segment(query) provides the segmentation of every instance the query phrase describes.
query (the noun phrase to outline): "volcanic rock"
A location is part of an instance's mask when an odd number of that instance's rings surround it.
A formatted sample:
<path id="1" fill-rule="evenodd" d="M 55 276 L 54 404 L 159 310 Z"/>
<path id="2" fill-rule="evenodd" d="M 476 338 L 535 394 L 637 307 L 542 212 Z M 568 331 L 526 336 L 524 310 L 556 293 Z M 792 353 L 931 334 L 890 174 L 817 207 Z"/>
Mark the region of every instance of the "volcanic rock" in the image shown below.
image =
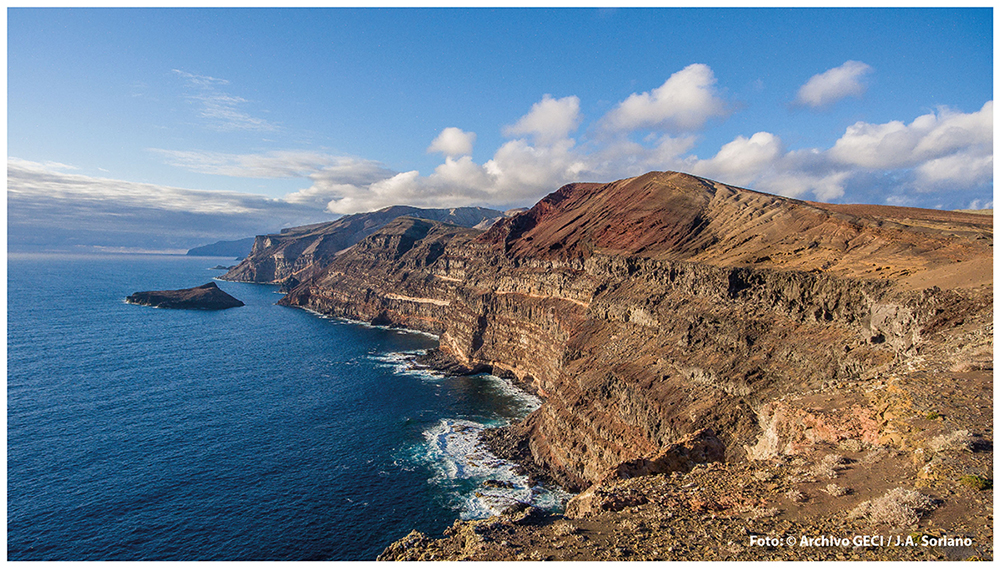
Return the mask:
<path id="1" fill-rule="evenodd" d="M 989 216 L 882 206 L 821 204 L 769 195 L 675 172 L 656 172 L 607 184 L 570 183 L 525 212 L 500 220 L 485 232 L 423 219 L 398 217 L 337 254 L 313 261 L 281 303 L 330 315 L 427 331 L 441 336 L 434 365 L 459 372 L 490 368 L 539 394 L 544 404 L 525 419 L 486 436 L 490 448 L 571 490 L 607 487 L 622 481 L 694 472 L 702 462 L 749 465 L 785 459 L 806 459 L 829 446 L 905 453 L 955 429 L 984 434 L 981 451 L 951 453 L 976 472 L 992 463 L 992 220 Z M 941 509 L 972 517 L 989 513 L 978 500 Z M 873 477 L 848 481 L 857 498 L 871 498 Z M 760 505 L 753 518 L 781 517 L 784 508 Z M 612 501 L 625 509 L 642 505 L 641 492 Z M 876 476 L 902 479 L 901 460 Z M 950 489 L 958 482 L 939 476 L 920 481 Z M 949 431 L 926 416 L 947 415 Z M 820 507 L 821 499 L 812 494 L 802 507 Z"/>
<path id="2" fill-rule="evenodd" d="M 331 222 L 284 229 L 278 234 L 263 235 L 255 238 L 249 255 L 220 279 L 245 282 L 284 284 L 290 281 L 298 282 L 310 276 L 315 269 L 325 267 L 336 255 L 374 233 L 395 219 L 404 216 L 426 219 L 466 227 L 488 228 L 499 219 L 505 216 L 504 212 L 478 207 L 463 207 L 447 209 L 427 209 L 405 206 L 391 206 L 372 212 L 348 215 Z"/>
<path id="3" fill-rule="evenodd" d="M 244 306 L 245 304 L 222 290 L 213 282 L 193 288 L 176 290 L 136 292 L 125 299 L 127 303 L 161 308 L 180 309 L 218 310 Z"/>

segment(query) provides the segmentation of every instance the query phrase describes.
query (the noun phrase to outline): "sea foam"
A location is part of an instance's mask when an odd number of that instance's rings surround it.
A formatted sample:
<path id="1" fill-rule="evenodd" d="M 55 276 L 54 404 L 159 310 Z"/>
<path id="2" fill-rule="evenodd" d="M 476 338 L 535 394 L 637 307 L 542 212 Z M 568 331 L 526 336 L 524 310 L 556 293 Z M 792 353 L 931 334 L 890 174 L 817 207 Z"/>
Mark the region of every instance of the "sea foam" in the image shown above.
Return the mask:
<path id="1" fill-rule="evenodd" d="M 435 475 L 429 481 L 437 485 L 450 496 L 450 507 L 457 509 L 462 520 L 483 518 L 502 513 L 508 507 L 517 503 L 526 503 L 551 511 L 560 511 L 571 495 L 561 490 L 531 484 L 527 476 L 517 473 L 517 466 L 493 455 L 479 439 L 479 435 L 486 427 L 483 423 L 459 419 L 443 419 L 436 425 L 425 431 L 424 459 Z"/>
<path id="2" fill-rule="evenodd" d="M 411 459 L 431 470 L 432 476 L 429 482 L 437 486 L 448 498 L 448 506 L 457 510 L 461 519 L 477 519 L 499 514 L 514 503 L 527 503 L 549 511 L 560 511 L 572 495 L 561 490 L 531 483 L 527 476 L 519 473 L 516 465 L 493 455 L 478 437 L 485 428 L 507 425 L 508 421 L 500 417 L 484 421 L 455 417 L 442 419 L 423 432 L 424 442 L 414 449 Z M 508 400 L 519 418 L 526 416 L 542 405 L 539 398 L 517 387 L 510 380 L 484 374 L 477 376 L 497 397 Z M 410 351 L 370 355 L 371 359 L 391 368 L 395 374 L 415 377 L 423 381 L 440 383 L 451 378 L 437 371 L 420 367 L 414 363 L 414 358 L 426 351 Z"/>

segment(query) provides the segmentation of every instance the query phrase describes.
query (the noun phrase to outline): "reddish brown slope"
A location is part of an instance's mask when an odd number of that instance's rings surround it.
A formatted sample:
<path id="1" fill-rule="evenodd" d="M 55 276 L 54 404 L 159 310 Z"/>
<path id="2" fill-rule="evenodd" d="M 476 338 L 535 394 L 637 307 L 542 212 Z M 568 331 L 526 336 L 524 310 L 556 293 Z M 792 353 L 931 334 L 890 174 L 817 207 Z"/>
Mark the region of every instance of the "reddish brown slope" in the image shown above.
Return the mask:
<path id="1" fill-rule="evenodd" d="M 933 279 L 910 276 L 937 269 L 947 287 L 974 287 L 993 281 L 986 258 L 992 255 L 992 218 L 988 216 L 874 205 L 834 205 L 801 201 L 730 186 L 678 172 L 655 172 L 607 184 L 569 184 L 542 200 L 531 210 L 493 226 L 480 240 L 499 245 L 512 257 L 556 259 L 586 258 L 596 253 L 635 255 L 663 260 L 681 260 L 723 267 L 747 266 L 828 273 L 832 275 L 882 280 L 896 280 L 909 287 L 934 285 Z M 954 271 L 947 268 L 967 261 L 962 278 L 945 281 Z"/>

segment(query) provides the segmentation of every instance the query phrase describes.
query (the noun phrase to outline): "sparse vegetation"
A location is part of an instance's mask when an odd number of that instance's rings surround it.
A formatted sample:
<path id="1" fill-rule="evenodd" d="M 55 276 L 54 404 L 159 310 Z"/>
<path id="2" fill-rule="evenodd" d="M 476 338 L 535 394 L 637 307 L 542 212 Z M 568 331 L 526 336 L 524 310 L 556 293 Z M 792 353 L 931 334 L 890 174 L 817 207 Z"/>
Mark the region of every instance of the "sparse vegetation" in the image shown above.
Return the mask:
<path id="1" fill-rule="evenodd" d="M 824 491 L 833 496 L 838 497 L 846 495 L 850 493 L 851 489 L 835 484 L 830 483 L 825 487 Z"/>
<path id="2" fill-rule="evenodd" d="M 579 532 L 579 528 L 575 525 L 569 522 L 557 524 L 554 528 L 554 533 L 558 536 L 567 536 L 575 534 Z"/>
<path id="3" fill-rule="evenodd" d="M 936 452 L 947 451 L 972 451 L 974 442 L 974 436 L 969 430 L 957 430 L 950 433 L 941 435 L 934 438 L 928 442 L 927 447 L 931 450 Z"/>
<path id="4" fill-rule="evenodd" d="M 795 489 L 791 489 L 784 494 L 790 500 L 797 503 L 805 502 L 808 498 L 806 494 L 799 490 Z"/>
<path id="5" fill-rule="evenodd" d="M 985 490 L 992 489 L 992 480 L 976 475 L 964 475 L 959 480 L 961 484 L 974 489 L 982 491 Z"/>
<path id="6" fill-rule="evenodd" d="M 881 497 L 863 502 L 850 512 L 850 517 L 857 519 L 866 519 L 875 524 L 881 524 L 889 526 L 898 530 L 917 524 L 921 516 L 934 509 L 936 505 L 932 498 L 915 491 L 898 487 L 889 491 Z"/>
<path id="7" fill-rule="evenodd" d="M 821 461 L 812 467 L 811 472 L 815 477 L 823 477 L 833 479 L 838 476 L 838 472 L 846 468 L 847 460 L 842 456 L 838 454 L 829 454 L 823 457 Z"/>
<path id="8" fill-rule="evenodd" d="M 927 414 L 926 419 L 929 420 L 936 420 L 943 417 L 941 414 L 936 411 L 931 411 L 931 412 Z"/>

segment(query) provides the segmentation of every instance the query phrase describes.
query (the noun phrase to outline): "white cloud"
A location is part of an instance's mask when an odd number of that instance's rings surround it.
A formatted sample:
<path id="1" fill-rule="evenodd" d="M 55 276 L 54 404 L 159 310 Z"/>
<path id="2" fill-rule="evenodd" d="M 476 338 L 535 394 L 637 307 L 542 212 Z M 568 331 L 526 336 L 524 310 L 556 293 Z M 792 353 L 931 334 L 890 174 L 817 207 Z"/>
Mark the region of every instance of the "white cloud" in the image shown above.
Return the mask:
<path id="1" fill-rule="evenodd" d="M 873 169 L 911 168 L 924 162 L 944 157 L 955 152 L 975 150 L 981 156 L 992 155 L 993 101 L 989 101 L 978 111 L 971 113 L 959 113 L 943 107 L 935 114 L 922 115 L 908 125 L 900 121 L 878 124 L 858 122 L 848 128 L 830 151 L 830 157 L 839 163 Z"/>
<path id="2" fill-rule="evenodd" d="M 586 156 L 581 155 L 579 159 L 584 160 L 593 179 L 613 179 L 637 176 L 652 170 L 670 170 L 689 171 L 692 163 L 691 156 L 685 156 L 695 145 L 697 139 L 693 136 L 673 137 L 668 135 L 652 136 L 646 141 L 652 145 L 644 145 L 624 137 L 619 137 L 607 142 Z"/>
<path id="3" fill-rule="evenodd" d="M 330 219 L 330 214 L 319 209 L 259 195 L 234 192 L 188 189 L 67 173 L 51 165 L 13 158 L 8 158 L 7 190 L 9 242 L 15 246 L 63 247 L 81 245 L 120 246 L 156 249 L 186 248 L 218 240 L 239 238 L 274 231 L 285 226 L 299 225 Z"/>
<path id="4" fill-rule="evenodd" d="M 852 173 L 846 171 L 837 171 L 824 175 L 816 175 L 791 169 L 787 171 L 777 171 L 761 179 L 754 187 L 759 190 L 783 196 L 796 198 L 802 197 L 811 192 L 815 198 L 821 201 L 829 201 L 842 197 L 845 192 L 845 184 Z"/>
<path id="5" fill-rule="evenodd" d="M 428 207 L 479 205 L 498 207 L 529 205 L 564 184 L 575 181 L 609 181 L 657 170 L 677 169 L 731 184 L 792 197 L 834 200 L 849 194 L 854 201 L 884 200 L 886 194 L 980 190 L 992 184 L 992 100 L 976 112 L 963 113 L 943 108 L 907 123 L 896 121 L 879 124 L 857 122 L 830 148 L 808 148 L 789 151 L 777 135 L 765 131 L 732 139 L 707 160 L 692 154 L 699 137 L 691 130 L 702 127 L 709 118 L 729 112 L 714 90 L 715 78 L 708 66 L 695 64 L 673 74 L 659 89 L 629 97 L 598 121 L 597 136 L 578 145 L 571 136 L 581 125 L 580 100 L 574 96 L 557 99 L 547 94 L 516 122 L 501 129 L 506 136 L 520 136 L 501 145 L 489 160 L 479 164 L 470 157 L 476 134 L 456 127 L 445 128 L 430 142 L 427 152 L 443 154 L 443 161 L 428 176 L 415 171 L 396 172 L 377 161 L 305 151 L 276 151 L 259 154 L 231 154 L 153 149 L 171 164 L 198 172 L 244 177 L 302 178 L 311 180 L 311 186 L 286 195 L 283 203 L 345 214 L 371 210 L 395 204 Z M 635 129 L 650 128 L 641 141 L 633 140 Z M 199 78 L 214 86 L 218 79 Z M 674 128 L 682 134 L 663 132 Z"/>
<path id="6" fill-rule="evenodd" d="M 467 155 L 471 155 L 476 136 L 475 132 L 465 132 L 458 128 L 454 127 L 447 127 L 435 138 L 427 149 L 427 153 L 440 153 L 447 157 L 454 157 Z"/>
<path id="7" fill-rule="evenodd" d="M 529 112 L 512 125 L 504 126 L 503 135 L 510 137 L 528 135 L 533 136 L 537 144 L 551 144 L 568 137 L 579 126 L 581 119 L 579 110 L 580 102 L 578 97 L 572 96 L 556 99 L 546 94 L 540 102 L 534 104 Z"/>
<path id="8" fill-rule="evenodd" d="M 263 205 L 272 201 L 264 196 L 234 192 L 188 189 L 58 172 L 41 163 L 11 158 L 8 162 L 8 196 L 19 198 L 38 196 L 67 202 L 104 201 L 121 206 L 132 206 L 154 209 L 202 214 L 239 215 L 251 213 Z"/>
<path id="9" fill-rule="evenodd" d="M 692 64 L 675 73 L 661 86 L 649 92 L 631 95 L 605 116 L 601 121 L 605 129 L 613 131 L 632 131 L 645 128 L 665 130 L 671 132 L 688 132 L 700 129 L 710 118 L 726 116 L 729 112 L 723 100 L 717 96 L 715 88 L 716 79 L 710 67 L 703 64 Z"/>
<path id="10" fill-rule="evenodd" d="M 915 169 L 916 178 L 915 185 L 918 191 L 925 192 L 939 190 L 975 188 L 992 182 L 993 166 L 993 154 L 986 155 L 970 151 L 957 153 L 925 162 Z"/>
<path id="11" fill-rule="evenodd" d="M 490 192 L 510 203 L 540 197 L 566 183 L 578 180 L 588 169 L 585 156 L 580 155 L 574 147 L 574 142 L 568 138 L 547 146 L 533 146 L 523 139 L 506 142 L 483 167 L 495 178 L 495 186 Z"/>
<path id="12" fill-rule="evenodd" d="M 862 78 L 873 70 L 870 66 L 862 62 L 849 60 L 842 65 L 813 76 L 799 89 L 796 102 L 801 105 L 817 108 L 827 107 L 848 96 L 853 96 L 857 97 L 863 94 L 867 86 L 862 82 Z"/>
<path id="13" fill-rule="evenodd" d="M 783 153 L 784 149 L 780 138 L 768 132 L 758 132 L 748 139 L 742 136 L 724 145 L 713 158 L 696 162 L 692 169 L 692 173 L 736 185 L 745 185 L 750 183 L 771 167 Z"/>

